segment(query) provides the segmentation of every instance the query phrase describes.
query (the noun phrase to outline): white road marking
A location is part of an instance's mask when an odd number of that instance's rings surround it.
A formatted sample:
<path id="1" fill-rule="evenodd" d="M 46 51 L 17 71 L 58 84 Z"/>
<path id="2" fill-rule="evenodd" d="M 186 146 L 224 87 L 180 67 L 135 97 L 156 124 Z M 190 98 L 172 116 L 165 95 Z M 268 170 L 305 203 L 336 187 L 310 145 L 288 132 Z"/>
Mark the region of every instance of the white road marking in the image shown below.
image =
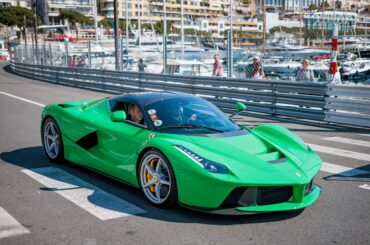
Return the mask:
<path id="1" fill-rule="evenodd" d="M 25 228 L 14 218 L 4 209 L 0 206 L 0 239 L 2 238 L 19 235 L 30 233 L 26 228 Z"/>
<path id="2" fill-rule="evenodd" d="M 351 168 L 334 164 L 323 162 L 323 164 L 321 170 L 322 171 L 338 175 L 347 177 L 351 177 L 359 175 L 370 174 L 370 172 L 364 170 L 353 168 Z"/>
<path id="3" fill-rule="evenodd" d="M 56 167 L 44 167 L 46 168 L 26 169 L 21 171 L 58 194 L 100 219 L 105 220 L 113 219 L 132 215 L 145 213 L 145 211 L 113 195 L 108 193 L 101 189 L 78 178 Z"/>
<path id="4" fill-rule="evenodd" d="M 327 138 L 324 138 L 324 140 L 332 141 L 336 142 L 349 144 L 361 146 L 366 147 L 370 147 L 370 142 L 366 141 L 350 139 L 346 138 L 338 137 L 331 137 Z"/>
<path id="5" fill-rule="evenodd" d="M 0 91 L 0 95 L 1 94 L 14 98 L 24 101 L 29 103 L 34 104 L 41 107 L 44 107 L 45 105 L 31 100 L 16 96 L 2 91 Z"/>
<path id="6" fill-rule="evenodd" d="M 351 158 L 359 160 L 368 161 L 370 160 L 370 155 L 368 154 L 361 153 L 347 150 L 336 148 L 319 145 L 313 144 L 309 144 L 310 147 L 315 151 L 339 156 Z"/>
<path id="7" fill-rule="evenodd" d="M 366 184 L 362 185 L 358 187 L 361 188 L 365 189 L 370 190 L 370 185 Z"/>

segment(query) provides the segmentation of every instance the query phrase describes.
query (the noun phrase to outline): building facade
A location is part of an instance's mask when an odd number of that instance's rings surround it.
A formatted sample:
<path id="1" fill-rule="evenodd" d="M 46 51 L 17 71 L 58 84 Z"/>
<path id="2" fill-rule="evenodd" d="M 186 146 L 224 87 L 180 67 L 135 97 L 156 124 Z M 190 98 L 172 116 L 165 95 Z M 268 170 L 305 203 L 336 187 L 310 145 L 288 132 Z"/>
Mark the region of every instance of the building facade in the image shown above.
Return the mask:
<path id="1" fill-rule="evenodd" d="M 343 31 L 348 31 L 355 28 L 358 21 L 358 14 L 350 12 L 330 11 L 326 11 L 322 12 L 314 12 L 308 13 L 304 15 L 304 24 L 307 29 L 321 29 L 323 28 L 329 30 L 333 30 L 334 24 L 338 24 L 338 30 Z"/>
<path id="2" fill-rule="evenodd" d="M 322 2 L 322 0 L 264 0 L 265 6 L 267 8 L 275 8 L 276 10 L 287 11 L 300 11 L 301 8 L 306 9 L 312 4 L 317 5 L 315 6 L 320 6 Z M 263 0 L 256 0 L 257 9 L 258 8 L 262 9 Z"/>
<path id="3" fill-rule="evenodd" d="M 37 13 L 43 23 L 47 25 L 51 24 L 53 25 L 57 24 L 61 24 L 61 21 L 58 16 L 62 10 L 68 9 L 77 11 L 84 15 L 89 17 L 93 17 L 93 2 L 94 0 L 37 0 L 36 3 Z"/>
<path id="4" fill-rule="evenodd" d="M 31 0 L 0 0 L 0 7 L 19 6 L 17 7 L 31 8 Z"/>
<path id="5" fill-rule="evenodd" d="M 184 0 L 183 5 L 184 17 L 188 19 L 205 18 L 215 18 L 228 16 L 229 10 L 229 0 L 208 0 L 188 1 Z M 163 4 L 163 0 L 153 0 L 149 1 L 145 0 L 127 0 L 128 10 L 128 15 L 131 20 L 136 20 L 139 18 L 144 21 L 154 21 L 154 22 L 163 20 L 163 15 L 164 11 Z M 181 18 L 181 0 L 170 0 L 166 2 L 166 17 L 168 21 L 179 21 Z M 100 15 L 105 16 L 109 18 L 113 18 L 113 10 L 114 12 L 113 0 L 100 0 L 98 7 L 98 11 Z M 248 10 L 248 5 L 244 4 L 242 0 L 233 0 L 232 11 L 235 14 L 244 15 Z M 121 20 L 125 18 L 125 12 L 126 0 L 118 0 L 118 16 Z"/>

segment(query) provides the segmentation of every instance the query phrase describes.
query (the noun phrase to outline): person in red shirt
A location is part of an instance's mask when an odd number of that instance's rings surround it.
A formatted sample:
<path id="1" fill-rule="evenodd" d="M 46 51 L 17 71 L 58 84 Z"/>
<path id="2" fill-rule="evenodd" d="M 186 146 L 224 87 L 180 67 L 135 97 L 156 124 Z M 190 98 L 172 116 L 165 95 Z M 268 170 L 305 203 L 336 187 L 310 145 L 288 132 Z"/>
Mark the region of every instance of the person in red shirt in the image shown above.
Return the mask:
<path id="1" fill-rule="evenodd" d="M 214 55 L 214 59 L 215 61 L 213 65 L 213 71 L 212 76 L 221 77 L 223 76 L 223 69 L 221 59 L 220 61 L 219 55 Z"/>

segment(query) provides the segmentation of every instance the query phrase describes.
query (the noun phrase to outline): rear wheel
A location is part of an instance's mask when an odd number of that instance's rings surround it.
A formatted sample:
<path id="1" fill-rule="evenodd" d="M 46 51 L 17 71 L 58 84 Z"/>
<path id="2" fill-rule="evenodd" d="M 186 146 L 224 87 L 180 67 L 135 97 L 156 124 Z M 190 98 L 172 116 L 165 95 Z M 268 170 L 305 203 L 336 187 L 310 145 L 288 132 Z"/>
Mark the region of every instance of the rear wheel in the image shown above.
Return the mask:
<path id="1" fill-rule="evenodd" d="M 177 190 L 175 176 L 171 166 L 168 160 L 163 154 L 156 150 L 150 150 L 144 154 L 140 161 L 139 170 L 139 181 L 141 189 L 149 202 L 155 206 L 160 207 L 165 207 L 172 206 L 176 202 L 177 196 Z"/>
<path id="2" fill-rule="evenodd" d="M 55 162 L 60 162 L 64 160 L 63 144 L 60 130 L 56 122 L 53 118 L 49 118 L 44 121 L 44 123 L 42 129 L 42 141 L 44 150 L 46 154 L 50 161 Z"/>

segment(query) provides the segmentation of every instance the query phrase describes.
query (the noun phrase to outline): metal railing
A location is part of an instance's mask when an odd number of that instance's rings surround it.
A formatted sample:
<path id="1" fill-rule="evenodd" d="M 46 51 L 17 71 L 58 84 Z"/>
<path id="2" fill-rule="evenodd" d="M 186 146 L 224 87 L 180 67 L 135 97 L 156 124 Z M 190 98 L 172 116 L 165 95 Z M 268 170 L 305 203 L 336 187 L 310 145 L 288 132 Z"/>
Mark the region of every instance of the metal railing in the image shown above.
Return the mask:
<path id="1" fill-rule="evenodd" d="M 203 97 L 212 102 L 225 111 L 233 110 L 236 100 L 245 103 L 248 111 L 283 116 L 323 121 L 330 123 L 335 123 L 359 126 L 370 127 L 370 86 L 360 86 L 338 85 L 327 83 L 295 82 L 268 80 L 252 80 L 229 78 L 223 78 L 167 75 L 147 73 L 126 72 L 92 69 L 56 67 L 24 64 L 16 62 L 11 64 L 11 69 L 17 74 L 41 80 L 78 87 L 102 90 L 112 92 L 155 91 L 169 91 L 189 93 Z"/>

